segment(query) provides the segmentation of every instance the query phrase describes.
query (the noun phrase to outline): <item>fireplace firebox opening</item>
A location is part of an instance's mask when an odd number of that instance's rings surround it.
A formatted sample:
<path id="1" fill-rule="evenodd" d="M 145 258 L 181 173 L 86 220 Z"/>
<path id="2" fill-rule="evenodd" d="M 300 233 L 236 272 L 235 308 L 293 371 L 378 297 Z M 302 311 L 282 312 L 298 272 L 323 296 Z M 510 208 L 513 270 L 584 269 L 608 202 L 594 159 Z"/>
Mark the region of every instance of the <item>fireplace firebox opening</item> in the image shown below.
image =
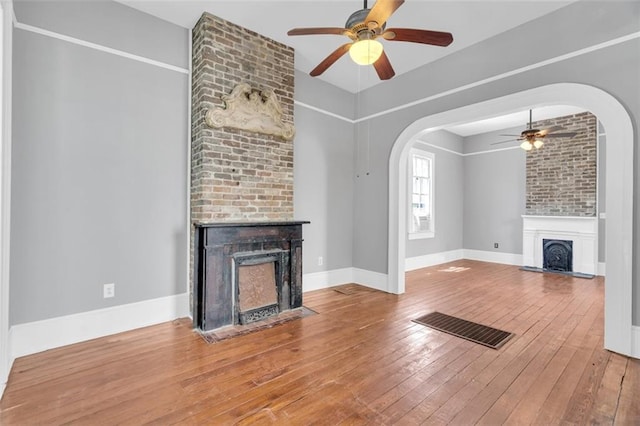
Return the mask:
<path id="1" fill-rule="evenodd" d="M 234 276 L 232 280 L 235 290 L 236 303 L 235 307 L 238 323 L 242 325 L 262 320 L 288 309 L 289 303 L 288 296 L 289 286 L 285 279 L 283 272 L 288 259 L 288 252 L 280 250 L 239 253 L 233 254 L 234 264 Z"/>
<path id="2" fill-rule="evenodd" d="M 545 270 L 559 272 L 573 272 L 573 241 L 567 240 L 547 239 L 543 239 L 543 269 Z"/>

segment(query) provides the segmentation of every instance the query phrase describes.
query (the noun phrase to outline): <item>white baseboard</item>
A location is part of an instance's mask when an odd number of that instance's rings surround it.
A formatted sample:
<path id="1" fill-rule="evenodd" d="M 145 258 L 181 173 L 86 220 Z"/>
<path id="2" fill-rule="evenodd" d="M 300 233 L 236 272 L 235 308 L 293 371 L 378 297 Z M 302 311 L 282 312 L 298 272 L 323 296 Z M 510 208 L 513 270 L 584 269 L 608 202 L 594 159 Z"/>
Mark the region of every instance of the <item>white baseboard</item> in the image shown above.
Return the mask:
<path id="1" fill-rule="evenodd" d="M 353 268 L 349 267 L 350 268 L 344 268 L 333 270 L 303 274 L 303 292 L 312 291 L 331 287 L 343 284 L 354 282 L 353 273 Z"/>
<path id="2" fill-rule="evenodd" d="M 458 249 L 449 251 L 420 256 L 413 257 L 405 259 L 405 271 L 410 271 L 426 267 L 433 266 L 461 259 L 465 259 L 519 266 L 523 266 L 523 258 L 521 254 L 506 253 L 466 249 Z M 597 275 L 605 277 L 606 265 L 603 261 L 598 264 Z"/>
<path id="3" fill-rule="evenodd" d="M 506 253 L 487 251 L 464 249 L 464 259 L 474 260 L 487 262 L 494 263 L 506 264 L 511 265 L 522 266 L 523 258 L 521 254 Z"/>
<path id="4" fill-rule="evenodd" d="M 10 367 L 16 358 L 71 344 L 173 320 L 177 318 L 190 316 L 188 292 L 183 294 L 102 309 L 11 326 L 9 333 Z M 349 283 L 356 283 L 387 292 L 387 275 L 356 268 L 343 268 L 336 270 L 305 274 L 303 280 L 303 292 Z"/>
<path id="5" fill-rule="evenodd" d="M 303 277 L 303 292 L 311 291 L 349 283 L 356 283 L 371 288 L 383 291 L 388 291 L 388 279 L 386 274 L 376 272 L 357 268 L 343 268 L 341 269 L 304 274 Z"/>
<path id="6" fill-rule="evenodd" d="M 12 348 L 10 336 L 10 330 L 8 330 L 7 337 L 7 344 L 6 353 L 8 358 L 7 360 L 6 371 L 3 372 L 3 377 L 0 378 L 0 399 L 2 399 L 7 383 L 8 383 L 9 375 L 12 369 L 15 358 L 12 354 Z"/>
<path id="7" fill-rule="evenodd" d="M 124 305 L 12 326 L 9 331 L 9 349 L 10 357 L 8 371 L 10 371 L 15 358 L 71 344 L 172 320 L 177 318 L 190 316 L 188 292 L 183 294 Z M 383 291 L 388 291 L 388 275 L 376 272 L 357 268 L 343 268 L 341 269 L 305 274 L 303 280 L 303 292 L 349 283 L 355 283 Z M 448 262 L 462 258 L 504 264 L 521 265 L 522 255 L 463 249 L 410 258 L 406 260 L 407 271 Z M 640 359 L 640 326 L 633 326 L 633 356 Z M 6 377 L 0 380 L 0 396 L 6 385 Z M 599 270 L 604 276 L 604 263 L 599 263 Z"/>
<path id="8" fill-rule="evenodd" d="M 75 343 L 173 320 L 177 318 L 190 316 L 188 292 L 176 295 L 91 311 L 12 326 L 9 331 L 9 336 L 12 360 L 19 357 Z"/>
<path id="9" fill-rule="evenodd" d="M 464 253 L 463 249 L 449 251 L 413 257 L 407 258 L 405 260 L 405 271 L 410 271 L 453 261 L 463 259 Z"/>
<path id="10" fill-rule="evenodd" d="M 357 268 L 353 268 L 353 282 L 367 287 L 383 291 L 388 292 L 388 275 L 376 272 Z"/>
<path id="11" fill-rule="evenodd" d="M 465 249 L 458 249 L 445 252 L 435 253 L 427 255 L 413 257 L 405 259 L 405 271 L 410 271 L 426 267 L 433 266 L 457 260 L 464 259 L 475 260 L 487 262 L 522 266 L 522 255 L 518 254 L 496 252 Z"/>
<path id="12" fill-rule="evenodd" d="M 632 334 L 631 357 L 638 359 L 640 359 L 640 326 L 633 326 L 632 324 Z"/>

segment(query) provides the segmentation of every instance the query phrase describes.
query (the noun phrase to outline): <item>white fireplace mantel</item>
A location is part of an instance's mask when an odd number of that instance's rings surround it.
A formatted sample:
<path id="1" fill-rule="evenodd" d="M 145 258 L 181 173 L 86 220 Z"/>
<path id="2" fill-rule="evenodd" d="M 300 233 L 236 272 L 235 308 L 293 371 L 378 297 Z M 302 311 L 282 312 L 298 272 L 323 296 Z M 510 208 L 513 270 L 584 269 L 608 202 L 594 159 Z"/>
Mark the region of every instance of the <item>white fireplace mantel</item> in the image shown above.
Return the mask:
<path id="1" fill-rule="evenodd" d="M 543 267 L 543 239 L 555 239 L 573 241 L 573 266 L 574 272 L 597 275 L 597 247 L 598 221 L 597 217 L 555 216 L 539 216 L 523 215 L 523 266 Z"/>

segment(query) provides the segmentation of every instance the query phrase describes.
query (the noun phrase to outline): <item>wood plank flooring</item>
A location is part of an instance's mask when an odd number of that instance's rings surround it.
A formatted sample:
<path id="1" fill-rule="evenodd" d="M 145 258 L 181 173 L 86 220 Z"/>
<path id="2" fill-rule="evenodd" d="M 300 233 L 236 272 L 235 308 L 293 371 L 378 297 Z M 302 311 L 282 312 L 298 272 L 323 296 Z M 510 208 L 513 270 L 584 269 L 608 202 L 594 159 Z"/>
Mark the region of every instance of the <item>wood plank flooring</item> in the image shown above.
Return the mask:
<path id="1" fill-rule="evenodd" d="M 640 361 L 603 350 L 603 278 L 591 280 L 521 271 L 516 267 L 463 260 L 407 273 L 406 294 L 398 296 L 359 287 L 350 295 L 327 289 L 304 294 L 304 304 L 319 314 L 210 345 L 194 332 L 187 318 L 16 359 L 0 407 L 0 425 L 59 424 L 329 424 L 454 424 L 459 425 L 482 424 L 595 424 L 640 425 Z M 416 324 L 410 320 L 435 310 L 517 334 L 498 351 Z"/>

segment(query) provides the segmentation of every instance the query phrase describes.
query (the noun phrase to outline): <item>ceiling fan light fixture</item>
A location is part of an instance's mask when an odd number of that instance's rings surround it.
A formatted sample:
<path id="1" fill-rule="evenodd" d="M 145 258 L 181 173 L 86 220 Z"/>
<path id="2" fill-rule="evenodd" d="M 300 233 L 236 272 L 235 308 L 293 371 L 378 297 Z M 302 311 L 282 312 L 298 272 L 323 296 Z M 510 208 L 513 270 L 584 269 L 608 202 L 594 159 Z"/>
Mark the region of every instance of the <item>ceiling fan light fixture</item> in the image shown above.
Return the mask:
<path id="1" fill-rule="evenodd" d="M 535 139 L 534 143 L 533 141 L 533 146 L 537 149 L 541 148 L 544 144 L 544 142 L 540 139 Z"/>
<path id="2" fill-rule="evenodd" d="M 369 65 L 377 61 L 383 53 L 383 45 L 376 40 L 370 39 L 363 39 L 365 40 L 360 40 L 352 44 L 349 53 L 354 62 L 359 65 Z"/>
<path id="3" fill-rule="evenodd" d="M 309 74 L 314 77 L 320 76 L 324 72 L 349 51 L 352 59 L 358 65 L 372 65 L 381 80 L 389 80 L 395 76 L 395 72 L 385 52 L 381 43 L 374 39 L 381 37 L 394 42 L 406 42 L 437 46 L 447 46 L 453 42 L 453 34 L 446 32 L 407 28 L 395 28 L 387 30 L 386 26 L 389 19 L 402 4 L 404 4 L 405 0 L 377 0 L 370 10 L 367 5 L 368 1 L 364 0 L 363 8 L 352 13 L 347 20 L 344 28 L 334 27 L 321 27 L 293 28 L 286 33 L 290 36 L 313 35 L 341 35 L 349 38 L 350 42 L 339 47 L 317 65 Z"/>
<path id="4" fill-rule="evenodd" d="M 523 150 L 528 151 L 532 150 L 533 148 L 533 146 L 528 140 L 524 140 L 521 144 L 520 146 Z"/>

